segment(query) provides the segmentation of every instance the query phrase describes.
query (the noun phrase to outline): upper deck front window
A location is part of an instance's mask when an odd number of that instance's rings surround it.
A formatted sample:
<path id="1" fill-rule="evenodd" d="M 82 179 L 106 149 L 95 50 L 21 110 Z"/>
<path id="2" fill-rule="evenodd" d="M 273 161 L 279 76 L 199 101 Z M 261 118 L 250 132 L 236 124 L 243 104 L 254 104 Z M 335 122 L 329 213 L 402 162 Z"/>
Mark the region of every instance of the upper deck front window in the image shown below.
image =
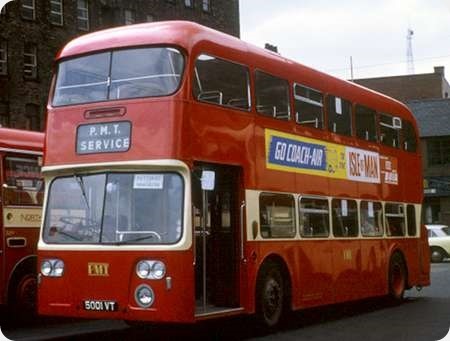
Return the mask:
<path id="1" fill-rule="evenodd" d="M 171 244 L 177 242 L 181 237 L 182 232 L 184 187 L 182 177 L 175 173 L 103 173 L 88 175 L 78 175 L 57 178 L 51 183 L 44 226 L 43 237 L 46 242 L 58 244 Z"/>
<path id="2" fill-rule="evenodd" d="M 152 48 L 138 48 L 105 52 L 76 58 L 60 62 L 58 70 L 53 105 L 58 106 L 113 100 L 146 97 L 154 97 L 168 95 L 176 91 L 179 86 L 184 66 L 184 60 L 182 54 L 174 48 L 156 47 Z"/>

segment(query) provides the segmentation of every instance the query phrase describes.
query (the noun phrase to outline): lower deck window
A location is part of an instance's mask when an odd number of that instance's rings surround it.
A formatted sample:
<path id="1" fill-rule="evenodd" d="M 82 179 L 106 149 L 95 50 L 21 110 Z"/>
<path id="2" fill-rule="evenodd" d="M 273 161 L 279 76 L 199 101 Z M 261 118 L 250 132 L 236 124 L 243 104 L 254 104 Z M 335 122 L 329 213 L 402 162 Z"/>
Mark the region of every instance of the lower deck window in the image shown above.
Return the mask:
<path id="1" fill-rule="evenodd" d="M 382 204 L 378 202 L 366 201 L 361 201 L 360 207 L 361 225 L 361 232 L 363 236 L 368 237 L 383 236 L 383 215 Z"/>
<path id="2" fill-rule="evenodd" d="M 333 232 L 334 237 L 358 237 L 358 225 L 357 208 L 357 204 L 355 200 L 339 199 L 332 199 L 332 210 Z"/>
<path id="3" fill-rule="evenodd" d="M 300 232 L 302 237 L 310 238 L 315 237 L 328 237 L 329 233 L 329 204 L 326 198 L 304 198 L 300 198 L 299 206 L 300 224 Z"/>
<path id="4" fill-rule="evenodd" d="M 295 236 L 295 202 L 293 196 L 285 194 L 262 193 L 259 198 L 260 216 L 261 236 L 264 238 L 291 238 Z"/>
<path id="5" fill-rule="evenodd" d="M 403 204 L 389 203 L 385 203 L 385 222 L 387 234 L 389 236 L 405 236 L 405 217 L 403 208 Z"/>

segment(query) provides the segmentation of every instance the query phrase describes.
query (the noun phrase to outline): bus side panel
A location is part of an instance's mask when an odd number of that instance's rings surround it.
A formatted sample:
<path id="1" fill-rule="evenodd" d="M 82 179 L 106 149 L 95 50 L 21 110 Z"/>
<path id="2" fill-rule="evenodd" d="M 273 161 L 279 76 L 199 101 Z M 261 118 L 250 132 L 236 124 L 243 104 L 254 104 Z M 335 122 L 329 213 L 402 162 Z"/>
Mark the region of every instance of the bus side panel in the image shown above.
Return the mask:
<path id="1" fill-rule="evenodd" d="M 385 295 L 387 286 L 387 277 L 385 264 L 387 264 L 386 254 L 387 252 L 387 241 L 383 239 L 377 239 L 363 238 L 361 241 L 361 256 L 362 260 L 361 273 L 361 287 L 360 298 Z"/>
<path id="2" fill-rule="evenodd" d="M 253 293 L 256 293 L 257 287 L 257 276 L 265 260 L 269 259 L 277 259 L 278 262 L 283 262 L 288 270 L 286 281 L 290 281 L 291 286 L 292 308 L 296 309 L 316 306 L 333 303 L 334 298 L 333 289 L 333 269 L 331 260 L 333 251 L 332 250 L 331 241 L 324 240 L 306 241 L 273 241 L 267 240 L 259 244 L 257 259 L 253 273 L 255 273 L 255 284 Z M 284 265 L 279 264 L 281 268 Z"/>

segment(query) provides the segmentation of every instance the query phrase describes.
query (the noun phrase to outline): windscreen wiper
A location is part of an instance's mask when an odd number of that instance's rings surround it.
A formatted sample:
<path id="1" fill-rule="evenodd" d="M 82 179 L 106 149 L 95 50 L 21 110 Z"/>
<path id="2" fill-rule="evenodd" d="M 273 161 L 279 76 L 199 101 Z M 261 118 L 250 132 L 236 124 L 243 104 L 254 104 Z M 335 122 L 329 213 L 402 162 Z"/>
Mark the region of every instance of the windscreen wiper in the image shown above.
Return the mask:
<path id="1" fill-rule="evenodd" d="M 88 199 L 85 191 L 85 187 L 84 182 L 82 176 L 75 174 L 74 173 L 74 178 L 75 178 L 81 190 L 83 198 L 84 198 L 87 208 L 90 209 Z"/>

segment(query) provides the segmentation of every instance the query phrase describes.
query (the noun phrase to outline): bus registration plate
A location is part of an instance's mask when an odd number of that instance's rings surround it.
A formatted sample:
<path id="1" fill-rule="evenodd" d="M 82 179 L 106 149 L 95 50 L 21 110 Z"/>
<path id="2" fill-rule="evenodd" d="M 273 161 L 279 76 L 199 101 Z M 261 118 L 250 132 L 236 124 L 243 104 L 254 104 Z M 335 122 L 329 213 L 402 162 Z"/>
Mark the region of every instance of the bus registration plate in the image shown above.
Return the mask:
<path id="1" fill-rule="evenodd" d="M 85 300 L 84 303 L 84 308 L 85 310 L 94 311 L 116 311 L 118 310 L 118 306 L 116 302 L 114 301 L 94 300 Z"/>

